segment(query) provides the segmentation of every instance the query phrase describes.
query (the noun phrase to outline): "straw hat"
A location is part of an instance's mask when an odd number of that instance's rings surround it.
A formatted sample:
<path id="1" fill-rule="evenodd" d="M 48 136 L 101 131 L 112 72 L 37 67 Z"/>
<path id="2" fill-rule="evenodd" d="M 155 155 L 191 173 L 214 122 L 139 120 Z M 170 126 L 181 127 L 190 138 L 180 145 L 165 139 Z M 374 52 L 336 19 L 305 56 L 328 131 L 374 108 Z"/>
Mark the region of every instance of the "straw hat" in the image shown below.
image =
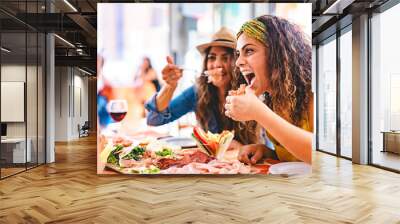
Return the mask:
<path id="1" fill-rule="evenodd" d="M 233 32 L 226 28 L 227 27 L 223 27 L 213 35 L 211 41 L 208 43 L 202 44 L 197 46 L 198 51 L 202 54 L 203 54 L 208 47 L 215 46 L 226 47 L 234 49 L 236 48 L 236 38 L 233 33 Z"/>

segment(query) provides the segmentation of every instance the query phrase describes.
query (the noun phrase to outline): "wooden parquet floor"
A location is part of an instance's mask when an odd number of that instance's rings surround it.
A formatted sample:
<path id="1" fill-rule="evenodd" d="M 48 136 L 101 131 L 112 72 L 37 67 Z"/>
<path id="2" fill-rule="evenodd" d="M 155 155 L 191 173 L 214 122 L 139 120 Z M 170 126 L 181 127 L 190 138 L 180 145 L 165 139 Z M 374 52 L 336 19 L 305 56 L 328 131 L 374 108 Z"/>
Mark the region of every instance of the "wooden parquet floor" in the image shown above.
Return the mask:
<path id="1" fill-rule="evenodd" d="M 351 162 L 318 152 L 314 154 L 313 174 L 299 177 L 243 176 L 126 176 L 119 175 L 109 176 L 96 176 L 96 138 L 91 137 L 66 144 L 56 144 L 56 163 L 40 167 L 4 180 L 0 181 L 0 223 L 164 223 L 335 223 L 400 223 L 400 175 L 368 166 L 353 165 Z"/>

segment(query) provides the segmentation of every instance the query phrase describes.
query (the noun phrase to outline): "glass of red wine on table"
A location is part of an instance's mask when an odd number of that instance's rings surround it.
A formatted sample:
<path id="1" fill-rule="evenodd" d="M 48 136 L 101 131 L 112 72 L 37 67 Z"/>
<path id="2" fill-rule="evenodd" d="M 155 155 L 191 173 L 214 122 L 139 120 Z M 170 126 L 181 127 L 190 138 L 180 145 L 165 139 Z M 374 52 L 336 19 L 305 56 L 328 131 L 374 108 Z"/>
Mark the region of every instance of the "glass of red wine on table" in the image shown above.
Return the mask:
<path id="1" fill-rule="evenodd" d="M 120 123 L 125 117 L 127 113 L 128 109 L 128 105 L 127 100 L 121 99 L 117 99 L 113 100 L 109 100 L 111 101 L 108 103 L 108 111 L 110 115 L 115 122 L 112 127 L 113 132 L 117 134 L 120 131 L 121 127 L 121 123 Z"/>

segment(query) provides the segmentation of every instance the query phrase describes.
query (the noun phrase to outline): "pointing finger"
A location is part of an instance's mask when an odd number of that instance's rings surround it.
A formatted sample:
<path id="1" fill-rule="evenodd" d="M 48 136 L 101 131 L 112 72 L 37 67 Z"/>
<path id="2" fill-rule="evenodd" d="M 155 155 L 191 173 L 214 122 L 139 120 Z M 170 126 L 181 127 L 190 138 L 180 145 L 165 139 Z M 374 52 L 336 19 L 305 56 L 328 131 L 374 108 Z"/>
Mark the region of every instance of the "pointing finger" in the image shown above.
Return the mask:
<path id="1" fill-rule="evenodd" d="M 166 59 L 168 64 L 174 64 L 173 58 L 171 56 L 167 56 Z"/>

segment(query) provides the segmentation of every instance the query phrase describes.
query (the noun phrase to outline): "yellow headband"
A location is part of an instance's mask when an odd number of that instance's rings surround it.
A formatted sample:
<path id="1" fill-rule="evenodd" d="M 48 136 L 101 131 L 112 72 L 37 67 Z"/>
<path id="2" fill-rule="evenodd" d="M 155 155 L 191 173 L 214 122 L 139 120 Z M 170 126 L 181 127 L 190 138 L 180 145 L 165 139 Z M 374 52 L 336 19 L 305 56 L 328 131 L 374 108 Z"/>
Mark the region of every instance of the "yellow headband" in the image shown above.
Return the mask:
<path id="1" fill-rule="evenodd" d="M 264 38 L 266 32 L 266 28 L 264 24 L 256 19 L 252 19 L 243 24 L 238 33 L 237 34 L 237 40 L 242 33 L 246 33 L 249 36 L 258 40 L 266 45 L 266 42 Z"/>

